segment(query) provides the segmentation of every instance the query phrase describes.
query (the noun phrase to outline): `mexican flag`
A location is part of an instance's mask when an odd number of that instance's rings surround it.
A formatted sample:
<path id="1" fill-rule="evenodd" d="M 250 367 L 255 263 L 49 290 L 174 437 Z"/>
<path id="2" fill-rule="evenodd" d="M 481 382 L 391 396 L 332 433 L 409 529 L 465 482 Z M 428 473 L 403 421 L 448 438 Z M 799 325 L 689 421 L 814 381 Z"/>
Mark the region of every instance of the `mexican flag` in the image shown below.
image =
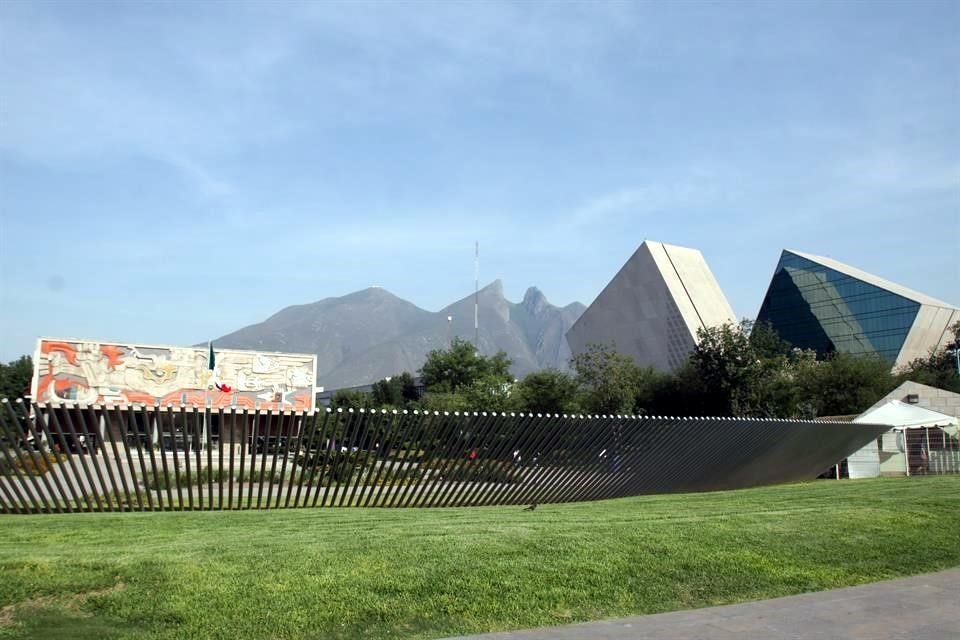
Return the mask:
<path id="1" fill-rule="evenodd" d="M 208 369 L 211 373 L 210 379 L 213 387 L 224 393 L 229 393 L 233 390 L 231 387 L 218 381 L 215 371 L 215 353 L 213 347 L 212 340 L 208 344 Z"/>

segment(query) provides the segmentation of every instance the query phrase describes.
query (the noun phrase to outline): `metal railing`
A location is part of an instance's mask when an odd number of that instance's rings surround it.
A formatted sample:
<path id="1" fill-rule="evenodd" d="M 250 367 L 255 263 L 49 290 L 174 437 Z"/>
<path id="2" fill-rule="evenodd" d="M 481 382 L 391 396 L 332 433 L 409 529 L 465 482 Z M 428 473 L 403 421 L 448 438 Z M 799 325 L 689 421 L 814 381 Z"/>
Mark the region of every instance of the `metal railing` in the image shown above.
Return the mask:
<path id="1" fill-rule="evenodd" d="M 730 489 L 810 479 L 887 430 L 886 426 L 811 421 L 607 415 L 577 416 L 483 412 L 331 411 L 286 412 L 186 406 L 86 406 L 39 404 L 3 399 L 0 409 L 0 510 L 7 513 L 247 509 L 347 506 L 380 507 L 439 507 L 573 502 L 654 493 Z"/>

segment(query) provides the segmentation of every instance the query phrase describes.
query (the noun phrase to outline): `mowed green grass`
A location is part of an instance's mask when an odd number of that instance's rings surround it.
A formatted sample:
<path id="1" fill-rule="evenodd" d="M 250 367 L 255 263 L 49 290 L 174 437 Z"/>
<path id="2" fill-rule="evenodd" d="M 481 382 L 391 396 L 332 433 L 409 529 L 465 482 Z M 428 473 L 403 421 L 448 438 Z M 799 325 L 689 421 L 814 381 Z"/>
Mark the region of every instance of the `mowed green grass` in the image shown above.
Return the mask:
<path id="1" fill-rule="evenodd" d="M 932 477 L 812 483 L 720 493 L 653 496 L 583 504 L 543 505 L 531 513 L 516 507 L 409 510 L 367 509 L 309 509 L 282 511 L 10 516 L 0 519 L 0 638 L 424 638 L 565 623 L 742 601 L 858 584 L 960 565 L 960 477 Z"/>

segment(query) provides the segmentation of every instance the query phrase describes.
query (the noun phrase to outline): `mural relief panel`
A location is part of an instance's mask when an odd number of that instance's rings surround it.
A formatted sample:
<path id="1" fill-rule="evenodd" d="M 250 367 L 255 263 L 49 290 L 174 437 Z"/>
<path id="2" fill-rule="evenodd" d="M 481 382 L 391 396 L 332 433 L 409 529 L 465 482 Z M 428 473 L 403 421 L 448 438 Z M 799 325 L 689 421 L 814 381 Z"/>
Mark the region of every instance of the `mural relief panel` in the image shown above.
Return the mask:
<path id="1" fill-rule="evenodd" d="M 316 355 L 271 353 L 215 348 L 215 369 L 208 369 L 208 348 L 151 346 L 48 339 L 40 339 L 35 357 L 36 371 L 32 389 L 33 395 L 39 402 L 69 402 L 85 404 L 160 403 L 164 405 L 203 405 L 208 402 L 215 407 L 239 406 L 252 409 L 258 406 L 263 409 L 308 410 L 314 407 Z M 231 388 L 229 392 L 222 392 L 214 385 L 215 381 Z"/>

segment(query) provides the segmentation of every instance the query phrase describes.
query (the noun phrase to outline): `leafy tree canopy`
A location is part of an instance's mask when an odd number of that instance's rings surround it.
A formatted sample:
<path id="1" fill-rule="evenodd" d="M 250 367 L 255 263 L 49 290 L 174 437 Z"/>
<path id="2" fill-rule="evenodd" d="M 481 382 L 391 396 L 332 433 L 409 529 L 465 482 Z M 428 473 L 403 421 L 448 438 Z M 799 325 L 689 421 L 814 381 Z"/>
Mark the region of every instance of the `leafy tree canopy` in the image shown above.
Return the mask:
<path id="1" fill-rule="evenodd" d="M 517 407 L 528 411 L 554 414 L 575 413 L 578 409 L 577 401 L 578 389 L 577 380 L 567 373 L 551 369 L 547 369 L 529 374 L 515 387 Z"/>
<path id="2" fill-rule="evenodd" d="M 419 399 L 419 393 L 413 376 L 406 371 L 398 375 L 383 379 L 374 384 L 371 391 L 373 404 L 378 407 L 402 407 Z"/>
<path id="3" fill-rule="evenodd" d="M 852 415 L 861 413 L 874 404 L 897 386 L 898 381 L 892 373 L 890 362 L 879 357 L 839 353 L 834 353 L 825 360 L 818 362 L 804 370 L 797 380 L 800 394 L 813 404 L 816 416 L 839 415 Z"/>
<path id="4" fill-rule="evenodd" d="M 571 365 L 576 372 L 578 384 L 581 390 L 580 401 L 583 410 L 591 413 L 604 414 L 630 414 L 634 412 L 638 382 L 641 376 L 641 368 L 628 356 L 618 353 L 611 345 L 593 344 L 588 346 L 586 351 L 574 357 L 571 361 Z"/>
<path id="5" fill-rule="evenodd" d="M 455 338 L 448 349 L 433 350 L 427 356 L 426 361 L 420 371 L 423 383 L 428 391 L 451 393 L 475 384 L 484 379 L 504 383 L 508 383 L 514 381 L 508 369 L 512 363 L 505 353 L 501 351 L 491 357 L 481 356 L 470 342 Z"/>
<path id="6" fill-rule="evenodd" d="M 361 408 L 369 408 L 375 405 L 372 394 L 350 389 L 342 389 L 335 392 L 331 399 L 330 406 L 334 409 L 352 409 L 357 410 Z"/>
<path id="7" fill-rule="evenodd" d="M 7 364 L 0 363 L 0 398 L 19 398 L 29 393 L 33 374 L 33 365 L 31 357 L 25 355 L 20 358 Z"/>

